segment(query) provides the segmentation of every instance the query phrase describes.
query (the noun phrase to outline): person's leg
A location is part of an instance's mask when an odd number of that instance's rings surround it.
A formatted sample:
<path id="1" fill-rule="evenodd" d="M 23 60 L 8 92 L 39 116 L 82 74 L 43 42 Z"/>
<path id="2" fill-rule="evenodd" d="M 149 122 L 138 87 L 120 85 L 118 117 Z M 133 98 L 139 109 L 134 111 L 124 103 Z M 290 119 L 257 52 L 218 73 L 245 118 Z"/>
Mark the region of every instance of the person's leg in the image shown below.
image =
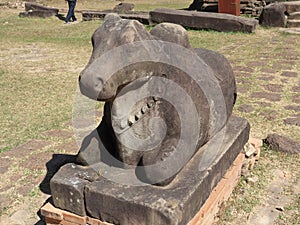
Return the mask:
<path id="1" fill-rule="evenodd" d="M 73 2 L 72 1 L 68 1 L 68 7 L 69 7 L 67 15 L 65 21 L 66 23 L 70 22 L 70 19 L 74 13 L 74 7 L 72 11 L 72 4 Z"/>
<path id="2" fill-rule="evenodd" d="M 67 16 L 65 22 L 70 22 L 71 17 L 73 21 L 76 21 L 77 20 L 74 13 L 75 8 L 76 4 L 76 1 L 68 1 L 69 8 Z"/>
<path id="3" fill-rule="evenodd" d="M 76 17 L 75 16 L 75 9 L 76 5 L 76 1 L 77 0 L 73 1 L 73 7 L 72 5 L 73 10 L 72 19 L 73 22 L 77 21 Z"/>

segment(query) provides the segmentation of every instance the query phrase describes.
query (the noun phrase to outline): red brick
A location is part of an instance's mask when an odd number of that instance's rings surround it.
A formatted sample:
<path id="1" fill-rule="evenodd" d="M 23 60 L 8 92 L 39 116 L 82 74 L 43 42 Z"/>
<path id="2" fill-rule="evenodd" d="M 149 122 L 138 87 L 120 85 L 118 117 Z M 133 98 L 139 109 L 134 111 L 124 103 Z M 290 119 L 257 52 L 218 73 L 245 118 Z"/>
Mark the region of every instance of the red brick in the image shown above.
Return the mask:
<path id="1" fill-rule="evenodd" d="M 49 218 L 46 217 L 45 219 L 46 225 L 59 225 L 61 221 L 62 220 L 56 220 Z"/>
<path id="2" fill-rule="evenodd" d="M 263 143 L 261 139 L 254 138 L 250 137 L 248 142 L 253 145 L 256 149 L 259 148 L 261 148 Z"/>
<path id="3" fill-rule="evenodd" d="M 100 221 L 100 220 L 88 217 L 87 218 L 87 223 L 91 225 L 115 225 L 110 223 Z"/>
<path id="4" fill-rule="evenodd" d="M 198 212 L 195 216 L 187 225 L 203 225 L 212 224 L 215 222 L 215 218 L 219 210 L 219 206 L 229 198 L 233 190 L 239 182 L 241 171 L 242 164 L 245 156 L 241 152 L 238 156 L 230 168 L 225 175 L 214 189 L 205 203 Z"/>
<path id="5" fill-rule="evenodd" d="M 64 219 L 63 218 L 62 210 L 56 208 L 49 203 L 48 203 L 42 207 L 41 210 L 41 214 L 47 218 L 60 221 Z"/>
<path id="6" fill-rule="evenodd" d="M 74 222 L 66 221 L 66 220 L 63 220 L 60 222 L 60 225 L 83 225 L 83 224 L 73 223 Z M 85 224 L 84 224 L 85 225 Z"/>
<path id="7" fill-rule="evenodd" d="M 68 211 L 64 211 L 63 214 L 63 220 L 71 222 L 82 225 L 86 225 L 86 217 L 79 216 L 73 213 L 67 212 Z"/>

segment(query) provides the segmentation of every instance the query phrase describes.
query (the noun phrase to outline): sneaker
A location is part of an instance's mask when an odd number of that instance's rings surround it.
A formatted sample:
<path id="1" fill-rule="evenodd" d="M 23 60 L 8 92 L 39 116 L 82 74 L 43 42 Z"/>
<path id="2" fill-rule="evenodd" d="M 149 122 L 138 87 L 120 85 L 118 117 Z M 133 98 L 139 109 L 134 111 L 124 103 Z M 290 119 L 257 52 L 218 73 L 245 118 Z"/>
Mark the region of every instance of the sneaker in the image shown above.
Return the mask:
<path id="1" fill-rule="evenodd" d="M 70 22 L 64 22 L 64 25 L 70 25 Z"/>

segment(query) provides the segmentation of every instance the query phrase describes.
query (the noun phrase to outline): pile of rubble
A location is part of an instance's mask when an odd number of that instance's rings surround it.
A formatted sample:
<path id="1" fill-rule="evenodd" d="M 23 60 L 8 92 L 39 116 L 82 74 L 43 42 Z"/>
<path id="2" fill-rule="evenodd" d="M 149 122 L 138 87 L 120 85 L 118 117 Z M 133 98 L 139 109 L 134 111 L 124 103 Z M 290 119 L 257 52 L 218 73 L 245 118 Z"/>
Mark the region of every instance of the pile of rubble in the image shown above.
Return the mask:
<path id="1" fill-rule="evenodd" d="M 261 13 L 263 9 L 267 4 L 265 0 L 242 0 L 240 3 L 240 9 L 242 14 L 250 15 L 250 16 L 254 17 L 258 17 Z"/>
<path id="2" fill-rule="evenodd" d="M 240 10 L 241 14 L 250 15 L 248 16 L 255 17 L 259 17 L 264 7 L 271 3 L 278 2 L 274 0 L 236 0 L 235 3 L 238 4 L 240 3 Z M 190 6 L 189 5 L 188 10 L 192 10 L 208 12 L 218 12 L 218 0 L 194 0 Z M 234 0 L 232 0 L 233 4 Z"/>
<path id="3" fill-rule="evenodd" d="M 244 147 L 245 158 L 242 166 L 241 175 L 245 177 L 248 184 L 250 185 L 254 185 L 258 180 L 259 179 L 255 176 L 251 176 L 251 173 L 250 173 L 254 168 L 255 164 L 256 164 L 260 157 L 261 148 L 263 144 L 262 140 L 253 138 L 250 137 L 248 142 Z"/>

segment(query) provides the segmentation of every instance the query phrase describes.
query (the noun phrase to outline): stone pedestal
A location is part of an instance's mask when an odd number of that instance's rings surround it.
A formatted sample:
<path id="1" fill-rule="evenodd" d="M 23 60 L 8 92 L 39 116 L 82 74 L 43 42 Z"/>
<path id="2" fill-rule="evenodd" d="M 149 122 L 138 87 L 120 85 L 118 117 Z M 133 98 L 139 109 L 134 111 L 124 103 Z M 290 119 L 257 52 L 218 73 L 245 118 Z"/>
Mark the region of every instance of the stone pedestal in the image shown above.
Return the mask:
<path id="1" fill-rule="evenodd" d="M 169 224 L 187 224 L 198 212 L 210 195 L 213 190 L 228 170 L 243 148 L 249 137 L 249 123 L 244 119 L 231 116 L 226 126 L 197 152 L 185 167 L 178 173 L 176 177 L 169 185 L 162 187 L 150 185 L 140 186 L 132 186 L 115 183 L 101 176 L 101 171 L 97 171 L 90 168 L 83 167 L 73 164 L 68 164 L 61 168 L 51 180 L 51 191 L 54 203 L 56 207 L 72 212 L 76 209 L 76 214 L 83 216 L 88 216 L 97 219 L 115 224 L 127 225 L 130 224 L 160 224 L 164 225 Z M 77 206 L 74 208 L 74 201 Z"/>
<path id="2" fill-rule="evenodd" d="M 208 198 L 205 203 L 194 217 L 194 218 L 189 221 L 187 225 L 205 225 L 212 224 L 216 223 L 218 219 L 217 215 L 220 210 L 220 206 L 224 204 L 227 201 L 235 187 L 237 186 L 240 180 L 242 166 L 244 163 L 245 157 L 245 153 L 240 153 L 233 163 L 233 164 L 218 184 L 213 190 Z M 54 207 L 51 203 L 48 203 L 41 208 L 41 214 L 45 217 L 45 221 L 47 225 L 59 225 L 63 224 L 80 225 L 115 225 L 110 223 L 106 222 L 87 216 L 79 216 L 76 214 L 63 210 Z"/>

